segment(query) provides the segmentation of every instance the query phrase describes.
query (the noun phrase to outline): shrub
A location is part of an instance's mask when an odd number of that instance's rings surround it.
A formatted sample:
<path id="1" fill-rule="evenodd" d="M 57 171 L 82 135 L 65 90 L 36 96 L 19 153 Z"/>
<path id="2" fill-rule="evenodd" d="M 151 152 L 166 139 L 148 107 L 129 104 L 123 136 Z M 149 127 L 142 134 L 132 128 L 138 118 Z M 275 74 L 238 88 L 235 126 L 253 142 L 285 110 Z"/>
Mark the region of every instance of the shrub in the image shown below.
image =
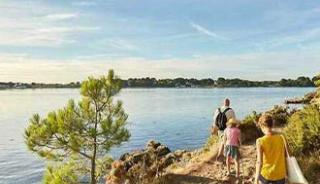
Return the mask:
<path id="1" fill-rule="evenodd" d="M 275 126 L 283 126 L 287 124 L 288 122 L 289 117 L 296 111 L 294 110 L 289 110 L 291 109 L 287 106 L 281 106 L 275 105 L 272 109 L 266 112 L 272 116 L 274 120 Z"/>
<path id="2" fill-rule="evenodd" d="M 312 78 L 312 80 L 316 86 L 320 87 L 320 74 L 315 76 Z"/>
<path id="3" fill-rule="evenodd" d="M 320 182 L 320 177 L 319 179 L 320 173 L 320 157 L 315 155 L 314 156 L 308 157 L 302 157 L 298 159 L 299 162 L 302 170 L 307 180 L 310 184 L 319 184 Z"/>
<path id="4" fill-rule="evenodd" d="M 247 115 L 242 121 L 242 124 L 257 124 L 257 122 L 259 119 L 261 115 L 261 113 L 257 113 L 256 111 L 253 111 L 252 114 Z"/>
<path id="5" fill-rule="evenodd" d="M 316 93 L 314 97 L 311 101 L 312 104 L 316 104 L 320 105 L 320 86 L 319 84 L 319 88 L 316 89 L 318 90 L 314 93 Z M 320 79 L 319 82 L 320 83 Z"/>
<path id="6" fill-rule="evenodd" d="M 288 126 L 285 129 L 285 133 L 290 147 L 295 154 L 300 155 L 310 155 L 315 153 L 320 152 L 320 113 L 319 106 L 315 105 L 309 105 L 300 110 L 296 112 L 290 117 Z"/>
<path id="7" fill-rule="evenodd" d="M 45 184 L 77 184 L 78 182 L 78 177 L 75 173 L 75 165 L 72 163 L 66 163 L 68 164 L 64 164 L 56 166 L 48 166 L 46 170 L 44 175 L 43 182 Z"/>
<path id="8" fill-rule="evenodd" d="M 243 143 L 249 143 L 255 141 L 255 140 L 263 135 L 260 129 L 257 125 L 257 122 L 259 118 L 261 115 L 261 113 L 258 113 L 254 111 L 250 115 L 246 116 L 239 127 L 239 128 L 241 131 L 242 144 Z"/>

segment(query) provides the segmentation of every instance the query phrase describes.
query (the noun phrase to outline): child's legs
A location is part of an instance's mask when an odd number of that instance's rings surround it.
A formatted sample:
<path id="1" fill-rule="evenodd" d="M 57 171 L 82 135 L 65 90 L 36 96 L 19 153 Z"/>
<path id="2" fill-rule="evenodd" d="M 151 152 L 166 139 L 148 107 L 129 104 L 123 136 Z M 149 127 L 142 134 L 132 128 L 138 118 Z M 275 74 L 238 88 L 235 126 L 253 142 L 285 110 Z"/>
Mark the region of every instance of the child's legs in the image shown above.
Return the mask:
<path id="1" fill-rule="evenodd" d="M 229 174 L 230 172 L 230 170 L 231 158 L 232 157 L 228 156 L 227 155 L 226 160 L 227 170 Z"/>
<path id="2" fill-rule="evenodd" d="M 234 159 L 234 160 L 236 168 L 236 175 L 238 178 L 240 171 L 240 165 L 239 158 L 238 158 Z"/>

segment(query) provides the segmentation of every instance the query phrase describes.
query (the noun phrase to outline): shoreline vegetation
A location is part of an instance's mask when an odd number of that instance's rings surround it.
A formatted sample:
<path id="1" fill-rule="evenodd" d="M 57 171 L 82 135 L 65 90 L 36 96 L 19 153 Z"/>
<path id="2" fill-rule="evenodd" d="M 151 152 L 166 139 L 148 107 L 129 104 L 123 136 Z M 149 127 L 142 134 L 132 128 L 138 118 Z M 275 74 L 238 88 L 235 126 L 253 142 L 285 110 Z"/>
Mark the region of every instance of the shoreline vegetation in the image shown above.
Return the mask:
<path id="1" fill-rule="evenodd" d="M 229 88 L 252 87 L 315 87 L 315 82 L 317 77 L 310 78 L 301 76 L 296 79 L 282 79 L 278 81 L 255 81 L 245 80 L 237 78 L 231 79 L 221 78 L 221 77 L 215 80 L 210 78 L 203 79 L 187 78 L 164 79 L 148 78 L 130 78 L 126 80 L 120 80 L 123 88 Z M 31 89 L 54 88 L 81 88 L 81 82 L 59 83 L 38 83 L 34 82 L 30 83 L 14 82 L 0 82 L 0 89 Z"/>

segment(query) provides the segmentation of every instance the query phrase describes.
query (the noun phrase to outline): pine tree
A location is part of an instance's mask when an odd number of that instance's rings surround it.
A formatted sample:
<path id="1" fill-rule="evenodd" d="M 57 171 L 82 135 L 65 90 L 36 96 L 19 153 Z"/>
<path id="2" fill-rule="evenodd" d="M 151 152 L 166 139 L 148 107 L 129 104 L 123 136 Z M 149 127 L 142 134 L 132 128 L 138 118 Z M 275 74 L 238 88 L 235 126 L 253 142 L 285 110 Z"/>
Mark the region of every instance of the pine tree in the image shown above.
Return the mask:
<path id="1" fill-rule="evenodd" d="M 103 76 L 99 78 L 90 77 L 81 84 L 81 99 L 77 105 L 74 100 L 69 100 L 68 104 L 63 108 L 49 113 L 45 118 L 41 118 L 37 113 L 30 119 L 29 124 L 25 131 L 25 142 L 30 150 L 37 153 L 42 157 L 48 160 L 53 160 L 57 162 L 63 163 L 75 157 L 77 158 L 77 163 L 81 162 L 86 167 L 88 176 L 90 171 L 91 184 L 96 184 L 100 174 L 97 170 L 97 167 L 103 167 L 105 163 L 105 156 L 112 147 L 128 140 L 130 136 L 129 132 L 126 128 L 127 120 L 128 116 L 123 109 L 121 101 L 114 102 L 113 97 L 119 93 L 121 89 L 121 81 L 116 77 L 111 69 L 107 76 Z"/>

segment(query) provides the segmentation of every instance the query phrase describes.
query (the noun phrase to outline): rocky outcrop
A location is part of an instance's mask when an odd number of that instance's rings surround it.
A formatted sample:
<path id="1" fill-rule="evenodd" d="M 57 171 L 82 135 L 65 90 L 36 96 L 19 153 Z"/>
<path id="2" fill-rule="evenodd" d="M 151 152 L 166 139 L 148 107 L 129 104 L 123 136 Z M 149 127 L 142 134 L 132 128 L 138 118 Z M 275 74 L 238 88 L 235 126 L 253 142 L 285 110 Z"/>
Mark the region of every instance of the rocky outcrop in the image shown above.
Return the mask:
<path id="1" fill-rule="evenodd" d="M 184 150 L 179 150 L 172 152 L 167 146 L 155 141 L 151 140 L 146 145 L 145 149 L 123 154 L 120 158 L 121 159 L 114 161 L 118 164 L 112 164 L 116 167 L 113 167 L 110 173 L 107 177 L 107 183 L 122 183 L 120 182 L 114 182 L 117 181 L 124 181 L 124 180 L 128 183 L 156 183 L 155 180 L 164 173 L 166 168 L 175 162 L 179 162 L 188 152 Z M 118 170 L 122 170 L 123 171 L 115 172 Z M 117 172 L 119 174 L 113 174 Z"/>
<path id="2" fill-rule="evenodd" d="M 308 93 L 302 97 L 298 98 L 296 98 L 285 100 L 285 103 L 288 104 L 308 104 L 315 98 L 317 93 L 315 92 L 312 92 Z"/>

